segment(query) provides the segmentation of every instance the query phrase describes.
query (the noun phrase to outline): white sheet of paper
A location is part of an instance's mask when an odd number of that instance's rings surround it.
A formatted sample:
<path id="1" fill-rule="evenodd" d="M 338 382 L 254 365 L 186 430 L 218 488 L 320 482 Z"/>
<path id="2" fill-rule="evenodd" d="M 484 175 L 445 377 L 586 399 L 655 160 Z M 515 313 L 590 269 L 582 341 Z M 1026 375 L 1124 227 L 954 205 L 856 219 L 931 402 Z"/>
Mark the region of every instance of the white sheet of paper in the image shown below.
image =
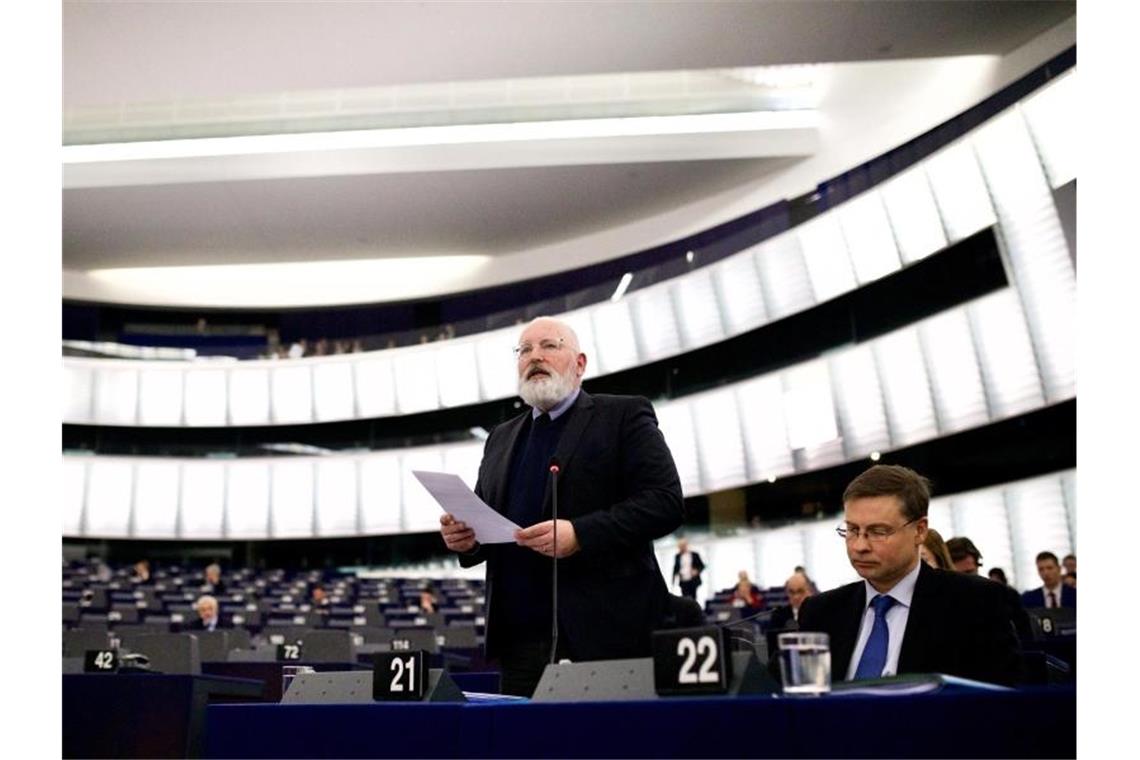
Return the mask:
<path id="1" fill-rule="evenodd" d="M 448 473 L 412 470 L 413 474 L 439 504 L 444 512 L 452 515 L 474 529 L 477 542 L 484 544 L 515 542 L 514 532 L 519 529 L 517 525 L 491 508 L 484 502 L 456 475 Z"/>

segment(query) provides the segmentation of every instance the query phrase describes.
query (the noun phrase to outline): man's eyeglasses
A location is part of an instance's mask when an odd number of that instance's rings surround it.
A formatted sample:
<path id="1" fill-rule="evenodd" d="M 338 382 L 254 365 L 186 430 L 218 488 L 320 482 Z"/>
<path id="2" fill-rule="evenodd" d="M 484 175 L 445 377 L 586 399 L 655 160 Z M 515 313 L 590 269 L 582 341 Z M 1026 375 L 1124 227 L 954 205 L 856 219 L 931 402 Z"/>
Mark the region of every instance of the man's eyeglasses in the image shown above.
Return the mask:
<path id="1" fill-rule="evenodd" d="M 525 342 L 513 347 L 513 352 L 517 359 L 522 360 L 528 359 L 533 353 L 535 349 L 535 345 L 528 342 Z M 560 338 L 556 340 L 552 339 L 544 339 L 537 344 L 538 348 L 545 353 L 550 353 L 559 350 L 563 347 L 564 340 Z"/>
<path id="2" fill-rule="evenodd" d="M 896 527 L 878 524 L 869 526 L 863 529 L 848 523 L 841 524 L 836 527 L 836 533 L 847 541 L 857 541 L 860 537 L 864 537 L 872 543 L 885 541 L 903 528 L 921 518 L 916 518 Z"/>

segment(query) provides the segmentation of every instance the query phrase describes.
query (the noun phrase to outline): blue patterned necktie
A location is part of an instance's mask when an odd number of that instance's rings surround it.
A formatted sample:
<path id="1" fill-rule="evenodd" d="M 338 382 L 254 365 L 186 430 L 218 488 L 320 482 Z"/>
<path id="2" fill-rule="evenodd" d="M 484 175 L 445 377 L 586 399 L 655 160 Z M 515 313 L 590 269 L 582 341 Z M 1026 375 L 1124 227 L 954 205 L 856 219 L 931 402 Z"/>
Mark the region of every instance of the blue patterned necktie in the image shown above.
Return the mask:
<path id="1" fill-rule="evenodd" d="M 889 639 L 889 631 L 886 619 L 886 613 L 896 601 L 891 596 L 879 595 L 872 600 L 871 605 L 874 609 L 875 616 L 873 625 L 854 676 L 855 680 L 881 677 L 883 669 L 886 664 Z"/>

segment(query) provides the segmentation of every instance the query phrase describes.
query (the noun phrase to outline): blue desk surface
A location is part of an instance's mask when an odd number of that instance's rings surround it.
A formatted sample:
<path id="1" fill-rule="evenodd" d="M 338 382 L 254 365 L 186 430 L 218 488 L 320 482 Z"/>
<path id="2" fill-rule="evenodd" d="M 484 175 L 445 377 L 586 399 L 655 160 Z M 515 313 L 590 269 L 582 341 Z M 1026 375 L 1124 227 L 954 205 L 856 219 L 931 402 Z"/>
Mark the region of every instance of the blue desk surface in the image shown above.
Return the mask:
<path id="1" fill-rule="evenodd" d="M 593 703 L 291 705 L 210 705 L 206 712 L 205 757 L 474 757 L 489 758 L 554 757 L 1031 757 L 1073 757 L 1076 753 L 1076 691 L 1071 686 L 1002 692 L 947 692 L 903 697 L 849 695 L 811 699 L 760 697 L 688 699 Z M 887 720 L 894 726 L 872 745 L 867 727 Z"/>

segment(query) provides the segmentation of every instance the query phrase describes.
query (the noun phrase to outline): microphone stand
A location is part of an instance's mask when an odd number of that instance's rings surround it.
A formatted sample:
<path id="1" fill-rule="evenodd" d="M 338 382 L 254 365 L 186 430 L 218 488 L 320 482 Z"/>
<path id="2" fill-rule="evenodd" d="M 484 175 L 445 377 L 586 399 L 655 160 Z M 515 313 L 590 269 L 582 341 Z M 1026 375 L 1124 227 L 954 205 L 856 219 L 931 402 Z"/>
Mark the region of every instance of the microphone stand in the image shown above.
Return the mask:
<path id="1" fill-rule="evenodd" d="M 551 461 L 549 468 L 552 478 L 552 515 L 553 519 L 552 584 L 552 642 L 550 654 L 550 663 L 555 665 L 558 642 L 558 560 L 557 556 L 558 546 L 558 487 L 558 475 L 561 469 L 556 461 Z"/>

